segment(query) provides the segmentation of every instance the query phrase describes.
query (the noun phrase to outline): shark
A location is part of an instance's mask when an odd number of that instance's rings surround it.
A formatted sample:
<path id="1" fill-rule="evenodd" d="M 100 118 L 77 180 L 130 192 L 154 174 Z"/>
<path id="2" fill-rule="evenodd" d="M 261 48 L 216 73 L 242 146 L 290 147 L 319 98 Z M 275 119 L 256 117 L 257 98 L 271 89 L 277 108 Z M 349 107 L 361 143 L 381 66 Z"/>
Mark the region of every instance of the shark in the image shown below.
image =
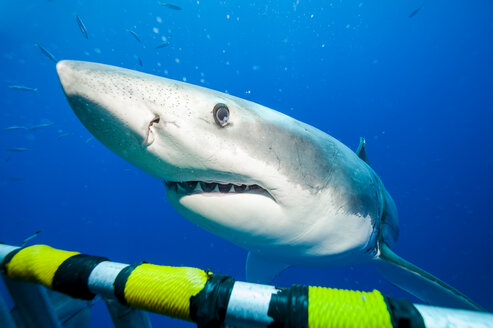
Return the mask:
<path id="1" fill-rule="evenodd" d="M 353 151 L 332 136 L 273 109 L 224 93 L 191 84 L 108 65 L 88 62 L 63 60 L 56 67 L 63 91 L 74 113 L 93 136 L 122 158 L 163 182 L 166 196 L 173 208 L 191 222 L 247 250 L 246 277 L 251 282 L 270 282 L 281 272 L 291 266 L 340 266 L 373 263 L 387 280 L 427 303 L 441 306 L 480 310 L 480 306 L 456 289 L 400 257 L 392 249 L 399 235 L 398 216 L 395 203 L 379 177 L 369 164 L 365 142 L 362 138 L 357 150 Z"/>

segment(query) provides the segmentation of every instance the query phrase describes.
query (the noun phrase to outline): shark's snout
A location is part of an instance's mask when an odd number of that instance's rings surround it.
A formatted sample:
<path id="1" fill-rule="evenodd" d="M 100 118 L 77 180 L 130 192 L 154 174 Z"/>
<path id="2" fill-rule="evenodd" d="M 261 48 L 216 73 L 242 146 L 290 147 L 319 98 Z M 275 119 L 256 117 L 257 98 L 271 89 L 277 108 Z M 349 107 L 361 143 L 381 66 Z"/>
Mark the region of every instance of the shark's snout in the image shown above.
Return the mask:
<path id="1" fill-rule="evenodd" d="M 141 146 L 149 140 L 149 129 L 156 121 L 157 115 L 150 104 L 152 100 L 144 96 L 148 85 L 143 85 L 134 72 L 128 71 L 118 72 L 111 66 L 79 61 L 63 60 L 56 65 L 59 78 L 65 94 L 74 112 L 90 132 L 96 135 L 102 142 L 115 151 L 108 143 L 108 138 L 112 138 L 116 135 L 120 138 L 124 139 L 131 135 L 138 139 L 136 143 Z"/>
<path id="2" fill-rule="evenodd" d="M 82 65 L 78 62 L 69 60 L 60 60 L 56 65 L 57 72 L 62 86 L 64 91 L 67 96 L 77 92 L 78 88 L 77 89 L 77 84 L 81 84 L 83 82 L 81 78 L 81 71 L 79 66 Z"/>
<path id="3" fill-rule="evenodd" d="M 130 162 L 154 175 L 160 176 L 154 168 L 155 158 L 146 150 L 155 140 L 154 126 L 160 123 L 160 116 L 156 114 L 156 108 L 152 106 L 153 99 L 146 95 L 147 89 L 151 89 L 153 85 L 143 83 L 135 73 L 127 70 L 116 71 L 114 67 L 100 64 L 67 60 L 57 62 L 57 71 L 64 93 L 74 112 L 81 122 L 96 138 L 113 151 Z"/>
<path id="4" fill-rule="evenodd" d="M 64 88 L 64 90 L 66 86 L 70 84 L 70 80 L 73 72 L 70 62 L 65 60 L 61 60 L 63 61 L 59 61 L 56 65 L 57 72 L 61 83 Z"/>

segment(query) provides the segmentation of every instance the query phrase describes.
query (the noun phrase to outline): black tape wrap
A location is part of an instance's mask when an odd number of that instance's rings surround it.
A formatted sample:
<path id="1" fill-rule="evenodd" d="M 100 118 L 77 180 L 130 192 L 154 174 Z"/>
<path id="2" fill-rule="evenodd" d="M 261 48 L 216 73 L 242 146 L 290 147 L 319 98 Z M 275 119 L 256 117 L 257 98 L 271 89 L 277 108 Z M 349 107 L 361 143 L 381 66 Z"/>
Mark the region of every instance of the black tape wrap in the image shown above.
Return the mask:
<path id="1" fill-rule="evenodd" d="M 106 258 L 81 254 L 77 254 L 67 259 L 59 266 L 54 275 L 52 283 L 52 287 L 53 289 L 69 295 L 73 297 L 87 300 L 91 300 L 96 296 L 88 289 L 88 278 L 93 269 L 100 263 L 109 260 Z"/>
<path id="2" fill-rule="evenodd" d="M 276 294 L 272 295 L 267 314 L 275 320 L 267 327 L 272 328 L 293 328 L 306 327 L 308 324 L 308 286 L 292 285 L 291 288 L 283 288 Z"/>
<path id="3" fill-rule="evenodd" d="M 398 328 L 425 328 L 424 321 L 420 313 L 414 306 L 411 302 L 405 299 L 401 299 L 397 300 L 390 297 L 384 297 L 390 314 L 393 327 Z"/>
<path id="4" fill-rule="evenodd" d="M 18 248 L 12 251 L 5 256 L 3 260 L 0 264 L 0 267 L 1 271 L 5 273 L 6 271 L 6 266 L 18 252 L 22 250 L 24 248 L 20 247 L 22 248 Z"/>
<path id="5" fill-rule="evenodd" d="M 193 321 L 196 322 L 198 328 L 209 328 L 222 327 L 225 318 L 228 305 L 232 290 L 235 282 L 233 278 L 229 276 L 214 274 L 206 283 L 203 289 L 196 295 L 190 298 L 190 315 Z"/>
<path id="6" fill-rule="evenodd" d="M 113 284 L 115 297 L 118 299 L 121 304 L 126 305 L 127 305 L 127 302 L 125 298 L 124 292 L 126 283 L 130 275 L 134 270 L 137 267 L 143 263 L 137 263 L 139 264 L 129 265 L 122 269 L 117 276 Z"/>

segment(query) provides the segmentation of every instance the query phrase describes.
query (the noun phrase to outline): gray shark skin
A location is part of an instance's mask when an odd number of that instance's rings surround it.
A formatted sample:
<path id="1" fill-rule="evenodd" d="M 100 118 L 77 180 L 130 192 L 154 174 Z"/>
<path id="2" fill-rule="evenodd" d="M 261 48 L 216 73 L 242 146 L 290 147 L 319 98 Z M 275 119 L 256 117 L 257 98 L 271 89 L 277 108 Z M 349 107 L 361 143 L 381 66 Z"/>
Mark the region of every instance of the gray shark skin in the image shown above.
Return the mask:
<path id="1" fill-rule="evenodd" d="M 68 102 L 79 119 L 92 134 L 112 151 L 142 170 L 165 182 L 167 199 L 176 210 L 191 222 L 248 250 L 247 280 L 259 282 L 268 282 L 290 265 L 319 266 L 335 266 L 373 262 L 388 280 L 426 302 L 438 305 L 474 309 L 482 309 L 461 293 L 429 274 L 397 256 L 391 249 L 398 236 L 397 211 L 394 202 L 377 175 L 369 165 L 363 139 L 356 153 L 326 133 L 269 108 L 223 93 L 181 82 L 103 64 L 64 60 L 57 64 L 58 75 Z"/>

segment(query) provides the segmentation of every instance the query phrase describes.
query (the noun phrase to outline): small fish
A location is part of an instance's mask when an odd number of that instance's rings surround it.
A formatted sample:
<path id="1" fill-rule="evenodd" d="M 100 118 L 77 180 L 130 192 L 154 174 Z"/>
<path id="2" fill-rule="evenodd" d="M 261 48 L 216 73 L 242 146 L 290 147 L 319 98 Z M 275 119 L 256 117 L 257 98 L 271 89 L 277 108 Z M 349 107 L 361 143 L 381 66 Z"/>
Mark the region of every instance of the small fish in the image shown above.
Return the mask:
<path id="1" fill-rule="evenodd" d="M 43 128 L 49 127 L 54 125 L 54 123 L 50 122 L 48 123 L 43 123 L 32 126 L 27 129 L 31 130 L 35 130 Z"/>
<path id="2" fill-rule="evenodd" d="M 79 27 L 83 35 L 86 39 L 88 39 L 88 35 L 87 30 L 83 22 L 79 16 L 77 15 L 75 15 L 76 20 Z"/>
<path id="3" fill-rule="evenodd" d="M 155 49 L 158 49 L 166 47 L 170 45 L 170 42 L 166 41 L 163 42 L 155 47 Z"/>
<path id="4" fill-rule="evenodd" d="M 28 129 L 24 126 L 10 126 L 6 128 L 3 130 L 9 131 L 21 129 Z"/>
<path id="5" fill-rule="evenodd" d="M 141 40 L 137 33 L 131 30 L 127 29 L 125 30 L 132 35 L 138 42 L 141 42 Z"/>
<path id="6" fill-rule="evenodd" d="M 169 3 L 165 3 L 158 1 L 158 4 L 161 6 L 167 7 L 167 8 L 175 10 L 182 10 L 182 8 L 176 5 Z"/>
<path id="7" fill-rule="evenodd" d="M 72 133 L 67 132 L 65 133 L 63 133 L 57 136 L 57 139 L 61 139 L 70 135 Z"/>
<path id="8" fill-rule="evenodd" d="M 90 137 L 85 140 L 85 144 L 87 144 L 95 138 L 92 136 Z"/>
<path id="9" fill-rule="evenodd" d="M 141 58 L 139 57 L 141 56 L 137 56 L 138 61 L 140 66 L 143 67 L 143 63 Z"/>
<path id="10" fill-rule="evenodd" d="M 23 152 L 28 151 L 31 149 L 19 147 L 14 147 L 16 148 L 8 148 L 7 151 L 12 152 Z"/>
<path id="11" fill-rule="evenodd" d="M 412 18 L 423 8 L 424 4 L 423 2 L 423 4 L 414 10 L 409 14 L 408 18 Z"/>
<path id="12" fill-rule="evenodd" d="M 37 237 L 42 231 L 43 230 L 39 230 L 37 231 L 32 235 L 28 237 L 22 242 L 21 247 L 25 246 L 28 242 Z"/>
<path id="13" fill-rule="evenodd" d="M 38 43 L 36 41 L 35 45 L 41 50 L 41 52 L 45 55 L 51 60 L 56 63 L 58 62 L 54 55 Z"/>
<path id="14" fill-rule="evenodd" d="M 27 91 L 31 91 L 35 92 L 39 90 L 37 88 L 33 88 L 21 85 L 9 85 L 8 88 L 16 90 Z"/>

